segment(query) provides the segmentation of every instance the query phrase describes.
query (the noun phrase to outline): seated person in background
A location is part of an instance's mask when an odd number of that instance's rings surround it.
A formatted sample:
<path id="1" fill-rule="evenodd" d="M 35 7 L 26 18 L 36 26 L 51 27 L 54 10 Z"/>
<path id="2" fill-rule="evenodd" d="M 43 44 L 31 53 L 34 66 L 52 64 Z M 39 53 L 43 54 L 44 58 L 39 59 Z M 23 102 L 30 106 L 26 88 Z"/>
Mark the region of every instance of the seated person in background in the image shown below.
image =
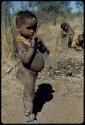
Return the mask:
<path id="1" fill-rule="evenodd" d="M 79 34 L 77 39 L 75 41 L 75 47 L 74 45 L 75 49 L 75 50 L 80 51 L 84 48 L 84 32 L 83 34 Z"/>

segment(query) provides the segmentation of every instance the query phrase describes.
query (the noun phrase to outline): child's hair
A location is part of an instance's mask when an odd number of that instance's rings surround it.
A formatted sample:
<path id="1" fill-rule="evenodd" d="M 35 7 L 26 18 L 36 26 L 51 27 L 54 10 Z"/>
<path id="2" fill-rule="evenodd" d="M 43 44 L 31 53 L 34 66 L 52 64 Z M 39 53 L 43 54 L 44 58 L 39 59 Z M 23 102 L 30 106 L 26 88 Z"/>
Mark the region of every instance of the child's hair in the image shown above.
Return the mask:
<path id="1" fill-rule="evenodd" d="M 16 20 L 16 26 L 19 25 L 20 25 L 25 22 L 25 19 L 30 18 L 30 19 L 34 17 L 36 20 L 37 22 L 37 17 L 30 11 L 26 10 L 24 11 L 20 11 L 17 13 Z"/>
<path id="2" fill-rule="evenodd" d="M 70 27 L 69 23 L 65 22 L 64 21 L 61 25 L 61 29 L 65 29 L 66 25 L 68 27 Z"/>

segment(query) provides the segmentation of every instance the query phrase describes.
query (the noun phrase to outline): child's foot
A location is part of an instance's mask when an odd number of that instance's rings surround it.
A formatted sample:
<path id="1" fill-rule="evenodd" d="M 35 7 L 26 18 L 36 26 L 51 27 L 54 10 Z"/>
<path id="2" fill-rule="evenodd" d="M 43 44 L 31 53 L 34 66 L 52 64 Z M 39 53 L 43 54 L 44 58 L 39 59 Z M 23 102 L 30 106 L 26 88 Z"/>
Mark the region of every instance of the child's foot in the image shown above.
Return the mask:
<path id="1" fill-rule="evenodd" d="M 35 114 L 28 114 L 30 115 L 26 114 L 25 113 L 26 119 L 27 124 L 28 123 L 33 122 L 35 118 L 34 115 Z"/>
<path id="2" fill-rule="evenodd" d="M 39 121 L 35 120 L 27 123 L 31 124 L 29 123 L 33 124 L 37 124 L 38 122 Z"/>

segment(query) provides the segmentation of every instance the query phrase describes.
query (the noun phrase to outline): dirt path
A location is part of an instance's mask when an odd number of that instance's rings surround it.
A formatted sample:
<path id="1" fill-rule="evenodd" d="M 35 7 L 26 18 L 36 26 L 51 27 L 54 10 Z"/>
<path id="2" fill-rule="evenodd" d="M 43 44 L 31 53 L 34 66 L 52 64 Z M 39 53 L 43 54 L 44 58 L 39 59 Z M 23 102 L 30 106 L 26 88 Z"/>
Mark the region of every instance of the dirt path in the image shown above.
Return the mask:
<path id="1" fill-rule="evenodd" d="M 38 78 L 36 82 L 36 96 L 37 94 L 36 100 L 36 104 L 35 102 L 36 109 L 33 110 L 37 113 L 36 117 L 39 123 L 82 123 L 83 121 L 83 110 L 84 106 L 83 97 L 83 89 L 84 87 L 83 76 L 70 77 L 62 76 L 56 76 L 55 79 L 50 77 L 43 71 L 43 72 L 39 74 Z M 7 73 L 4 78 L 2 75 L 2 86 L 1 90 L 2 94 L 1 98 L 2 106 L 2 122 L 5 123 L 25 123 L 25 119 L 24 115 L 22 97 L 23 89 L 23 85 L 16 80 L 14 79 L 12 79 L 12 74 L 8 75 Z M 42 74 L 43 73 L 43 77 L 41 77 Z M 41 98 L 41 103 L 40 101 Z"/>

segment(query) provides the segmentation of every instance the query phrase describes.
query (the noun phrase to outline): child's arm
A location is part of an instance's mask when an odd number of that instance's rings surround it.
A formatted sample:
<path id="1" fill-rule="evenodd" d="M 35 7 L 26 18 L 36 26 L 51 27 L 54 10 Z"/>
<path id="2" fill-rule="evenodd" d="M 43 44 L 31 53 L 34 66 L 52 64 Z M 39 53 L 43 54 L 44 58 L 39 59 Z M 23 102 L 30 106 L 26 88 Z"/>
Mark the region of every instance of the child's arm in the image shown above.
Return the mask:
<path id="1" fill-rule="evenodd" d="M 74 35 L 74 32 L 72 28 L 70 27 L 68 30 L 69 35 Z"/>
<path id="2" fill-rule="evenodd" d="M 63 30 L 61 30 L 61 34 L 66 35 L 70 35 L 74 34 L 74 33 L 72 29 L 68 29 L 67 31 Z"/>
<path id="3" fill-rule="evenodd" d="M 61 36 L 63 37 L 65 37 L 70 34 L 64 30 L 61 30 Z"/>
<path id="4" fill-rule="evenodd" d="M 16 46 L 19 54 L 23 63 L 29 63 L 34 54 L 35 50 L 35 40 L 33 40 L 31 47 L 28 48 L 30 49 L 26 49 L 26 48 L 23 42 L 19 41 L 21 42 L 17 41 L 19 42 L 16 42 Z"/>

